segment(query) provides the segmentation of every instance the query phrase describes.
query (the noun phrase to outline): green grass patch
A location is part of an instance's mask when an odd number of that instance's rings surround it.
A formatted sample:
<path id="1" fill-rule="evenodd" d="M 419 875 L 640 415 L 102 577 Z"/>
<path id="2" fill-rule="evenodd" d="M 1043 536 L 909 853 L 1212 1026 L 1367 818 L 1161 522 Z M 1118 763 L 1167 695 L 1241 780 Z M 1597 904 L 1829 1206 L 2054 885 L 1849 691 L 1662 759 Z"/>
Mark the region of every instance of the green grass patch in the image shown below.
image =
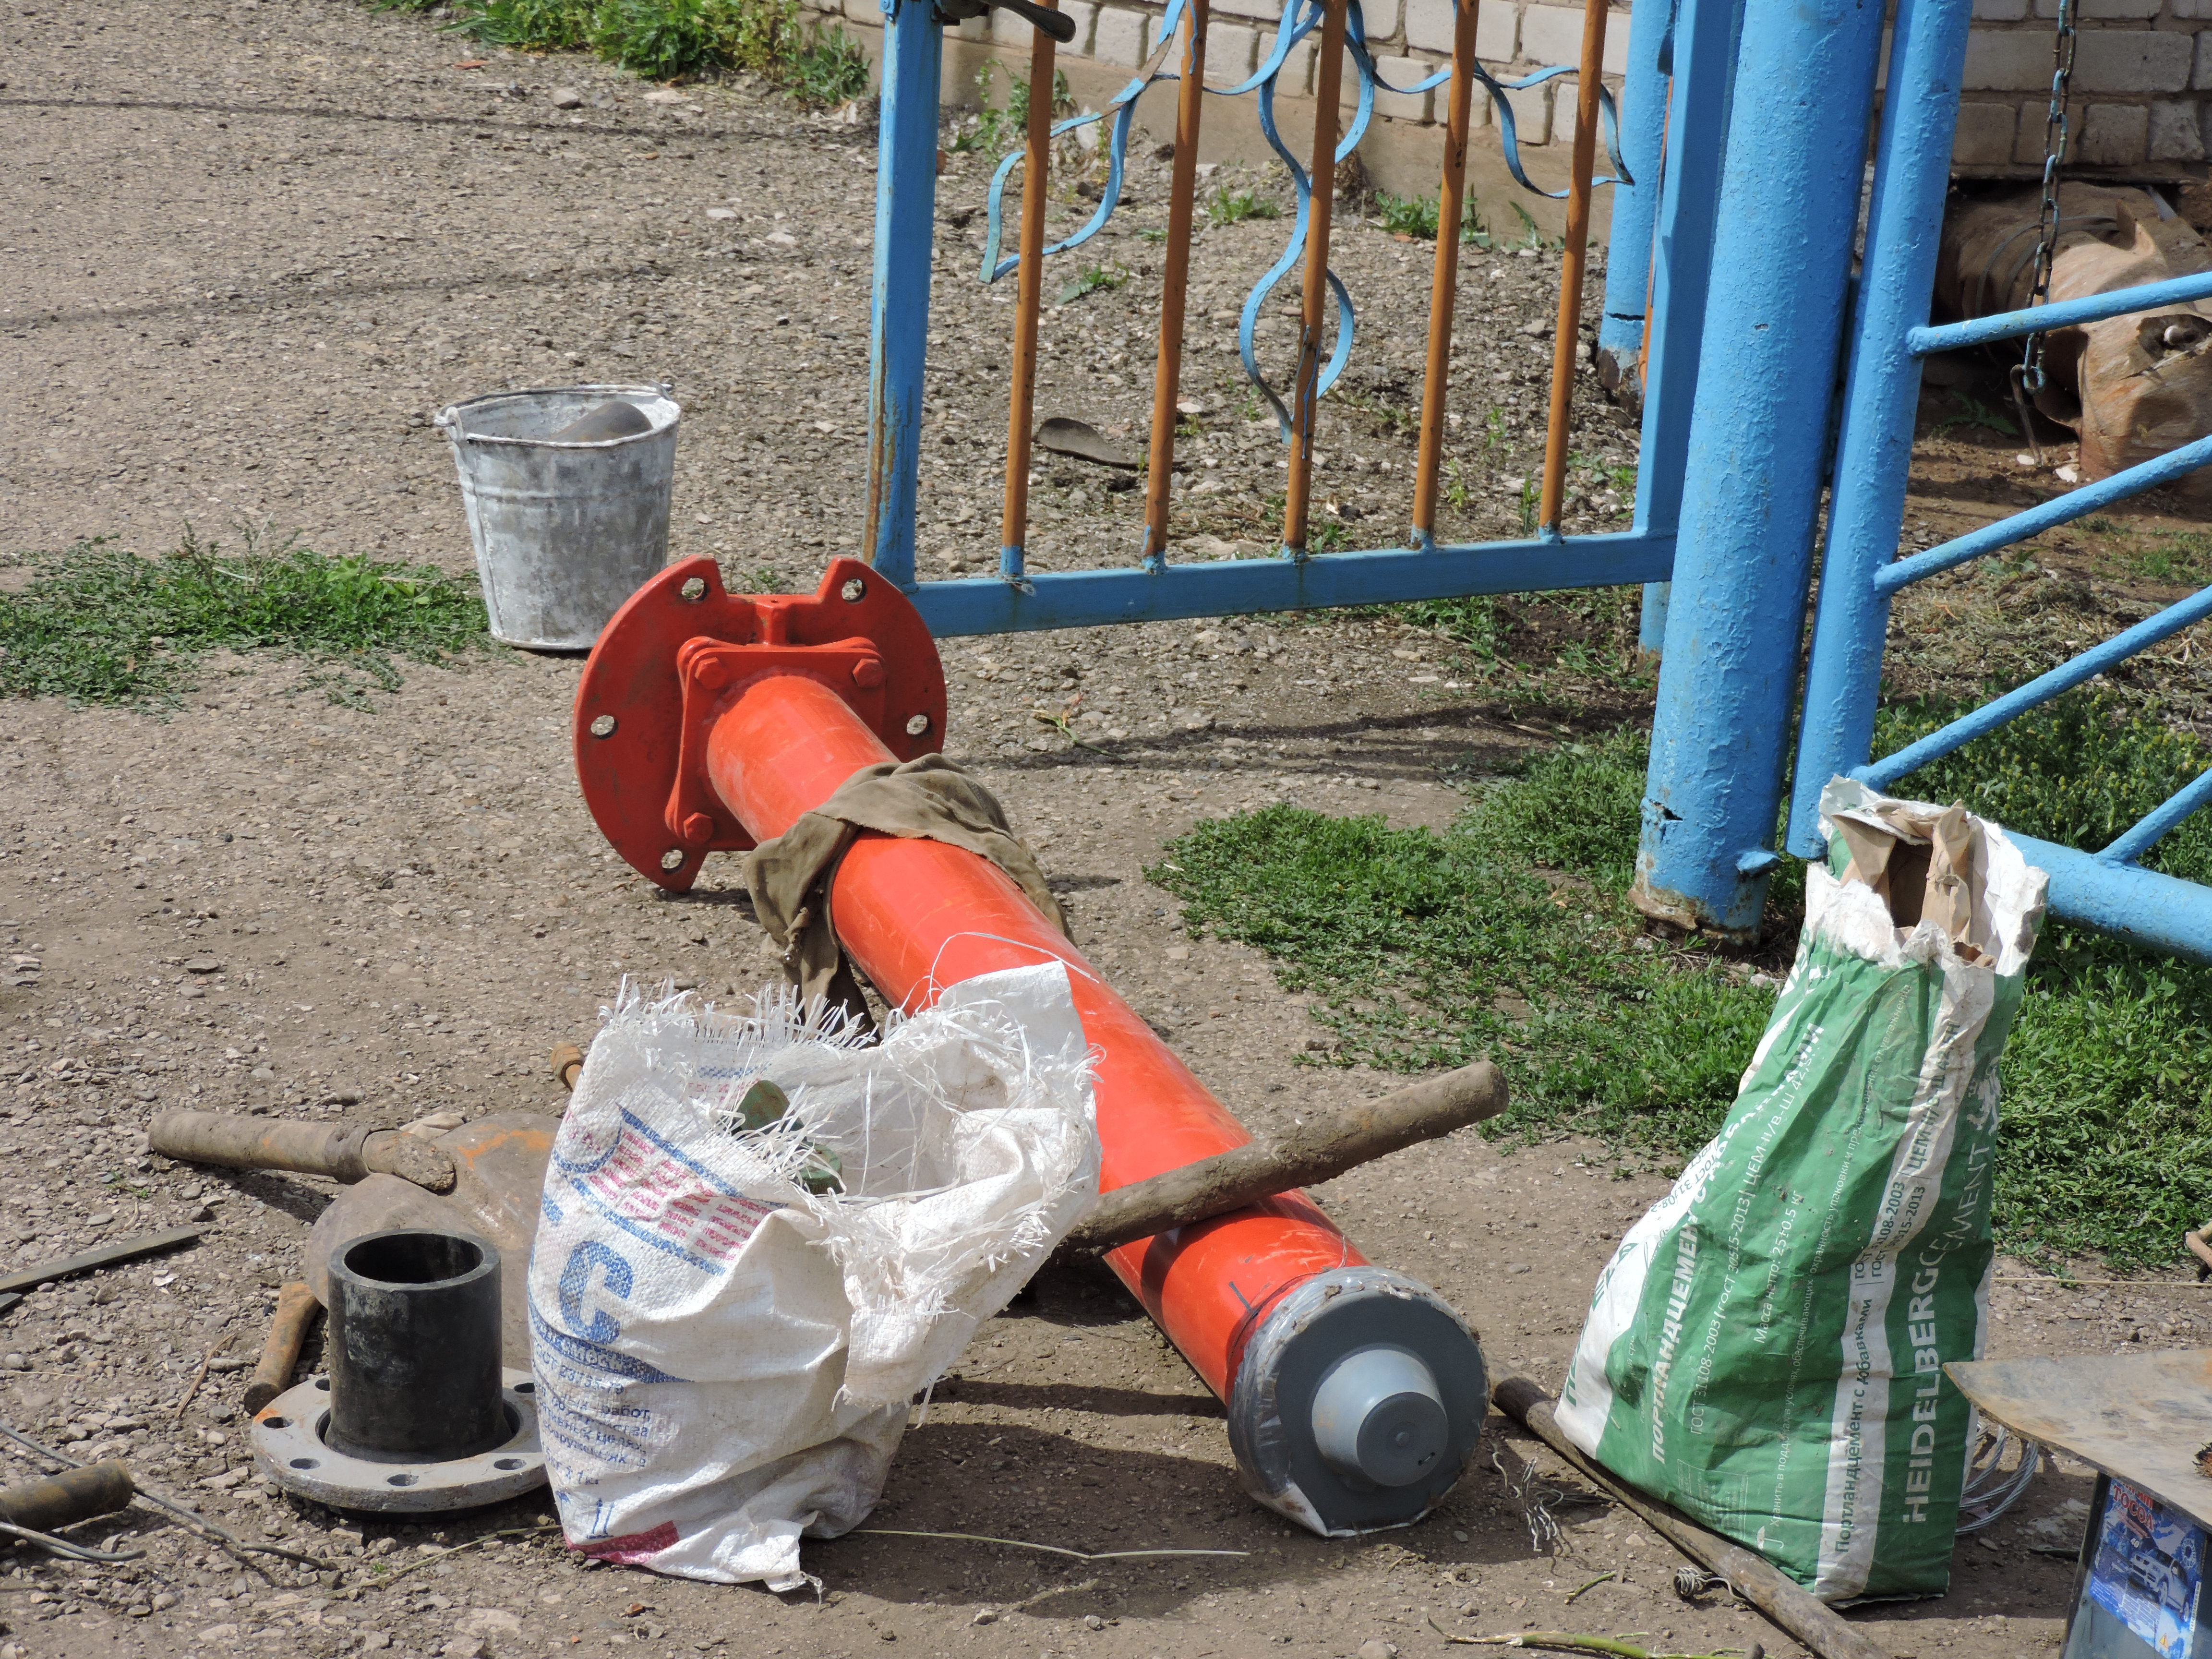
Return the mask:
<path id="1" fill-rule="evenodd" d="M 1285 988 L 1312 994 L 1314 1017 L 1340 1039 L 1340 1059 L 1407 1072 L 1492 1057 L 1508 1072 L 1515 1104 L 1486 1133 L 1529 1139 L 1570 1128 L 1665 1162 L 1685 1157 L 1718 1127 L 1771 1010 L 1772 994 L 1699 944 L 1647 940 L 1628 901 L 1646 755 L 1642 734 L 1629 732 L 1547 754 L 1517 776 L 1481 787 L 1464 814 L 1442 834 L 1279 806 L 1203 824 L 1172 846 L 1149 877 L 1185 902 L 1188 923 L 1267 951 Z M 2149 956 L 2056 925 L 2046 930 L 2005 1058 L 1996 1229 L 2008 1249 L 2039 1259 L 2100 1253 L 2121 1267 L 2172 1263 L 2181 1231 L 2212 1213 L 2212 968 Z M 1912 794 L 1966 803 L 2030 834 L 2099 846 L 2206 763 L 2195 740 L 2106 699 L 2054 706 L 1909 781 Z M 2172 873 L 2212 876 L 2212 830 L 2178 836 L 2163 857 Z M 1891 749 L 1940 723 L 1947 711 L 1911 704 L 1883 714 L 1881 746 Z M 1777 901 L 1792 907 L 1802 895 L 1802 866 L 1790 861 L 1778 877 Z"/>
<path id="2" fill-rule="evenodd" d="M 489 45 L 536 53 L 586 50 L 640 76 L 658 80 L 732 69 L 755 73 L 811 106 L 842 103 L 866 93 L 867 64 L 860 47 L 836 26 L 810 26 L 804 22 L 796 0 L 459 0 L 457 21 L 447 27 Z M 410 7 L 413 0 L 387 0 Z"/>
<path id="3" fill-rule="evenodd" d="M 199 540 L 188 531 L 181 547 L 167 556 L 149 560 L 95 539 L 54 554 L 8 561 L 30 572 L 26 586 L 0 593 L 0 695 L 62 696 L 81 703 L 172 705 L 197 683 L 204 656 L 215 650 L 283 652 L 306 659 L 305 685 L 322 689 L 332 700 L 362 707 L 369 689 L 396 690 L 402 682 L 398 660 L 439 663 L 489 645 L 485 611 L 475 584 L 430 567 L 321 555 L 288 541 L 264 550 L 250 542 L 234 550 Z"/>

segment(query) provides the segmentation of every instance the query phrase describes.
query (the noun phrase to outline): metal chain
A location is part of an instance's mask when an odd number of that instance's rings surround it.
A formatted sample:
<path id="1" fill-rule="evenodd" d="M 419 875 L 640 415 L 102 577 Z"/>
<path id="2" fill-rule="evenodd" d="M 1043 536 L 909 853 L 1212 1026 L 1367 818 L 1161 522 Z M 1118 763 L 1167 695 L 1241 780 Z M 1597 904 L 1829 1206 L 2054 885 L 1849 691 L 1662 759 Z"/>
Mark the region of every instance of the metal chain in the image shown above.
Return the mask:
<path id="1" fill-rule="evenodd" d="M 2048 302 L 2057 244 L 2060 232 L 2059 175 L 2069 143 L 2069 103 L 2076 46 L 2075 0 L 2059 0 L 2054 51 L 2054 70 L 2047 112 L 2038 244 L 2035 251 L 2028 304 L 2031 308 Z M 2044 458 L 2033 426 L 2031 400 L 2045 388 L 2045 334 L 2038 331 L 2026 337 L 2021 361 L 2011 372 L 2013 391 L 2024 432 L 2039 467 Z"/>

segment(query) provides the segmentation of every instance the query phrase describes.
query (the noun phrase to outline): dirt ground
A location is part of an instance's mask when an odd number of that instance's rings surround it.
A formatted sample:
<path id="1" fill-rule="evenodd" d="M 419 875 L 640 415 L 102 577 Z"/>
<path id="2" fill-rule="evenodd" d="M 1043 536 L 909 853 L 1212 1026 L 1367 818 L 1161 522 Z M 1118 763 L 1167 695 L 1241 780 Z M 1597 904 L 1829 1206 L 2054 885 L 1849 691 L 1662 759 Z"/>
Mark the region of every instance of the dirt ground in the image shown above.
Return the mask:
<path id="1" fill-rule="evenodd" d="M 111 1455 L 230 1526 L 332 1561 L 330 1573 L 252 1575 L 149 1508 L 82 1533 L 147 1552 L 120 1569 L 0 1557 L 0 1658 L 234 1653 L 587 1656 L 627 1642 L 750 1654 L 851 1655 L 894 1639 L 935 1655 L 1345 1656 L 1443 1650 L 1442 1635 L 1561 1626 L 1693 1651 L 1796 1648 L 1752 1614 L 1675 1599 L 1669 1549 L 1622 1511 L 1570 1498 L 1556 1554 L 1531 1546 L 1526 1464 L 1551 1492 L 1557 1463 L 1500 1420 L 1473 1474 L 1424 1526 L 1357 1542 L 1314 1540 L 1239 1494 L 1218 1405 L 1111 1282 L 1054 1270 L 979 1340 L 905 1445 L 873 1528 L 977 1534 L 1089 1551 L 1168 1547 L 1242 1553 L 1091 1564 L 991 1544 L 866 1533 L 806 1547 L 826 1593 L 779 1597 L 582 1564 L 546 1531 L 432 1553 L 550 1518 L 542 1498 L 427 1527 L 363 1523 L 281 1498 L 250 1469 L 237 1402 L 250 1356 L 328 1184 L 174 1167 L 143 1151 L 149 1115 L 177 1105 L 400 1124 L 432 1111 L 559 1110 L 548 1046 L 583 1037 L 624 974 L 729 994 L 774 971 L 723 860 L 688 899 L 664 898 L 613 860 L 579 801 L 568 752 L 575 660 L 514 656 L 455 670 L 417 670 L 367 711 L 329 704 L 283 660 L 221 661 L 173 716 L 18 703 L 0 726 L 0 1270 L 191 1219 L 207 1229 L 197 1249 L 39 1290 L 0 1319 L 0 1413 L 82 1460 Z M 672 379 L 685 407 L 674 552 L 718 556 L 737 585 L 804 586 L 860 520 L 872 152 L 869 131 L 735 84 L 660 94 L 595 65 L 481 52 L 424 21 L 335 0 L 173 7 L 23 6 L 5 19 L 0 323 L 10 386 L 0 438 L 15 549 L 52 550 L 98 534 L 152 555 L 181 532 L 301 532 L 312 545 L 468 567 L 466 530 L 432 411 L 451 399 L 520 384 Z M 1317 1031 L 1254 951 L 1188 935 L 1141 867 L 1198 818 L 1276 799 L 1439 826 L 1461 805 L 1460 781 L 1642 695 L 1575 663 L 1626 645 L 1626 612 L 1615 603 L 1501 611 L 1542 682 L 1501 697 L 1436 636 L 1372 620 L 1240 621 L 951 643 L 951 752 L 996 789 L 1064 893 L 1085 951 L 1256 1132 L 1395 1079 L 1308 1062 Z M 1437 1285 L 1480 1331 L 1492 1370 L 1556 1385 L 1611 1241 L 1665 1186 L 1570 1138 L 1509 1156 L 1465 1133 L 1347 1176 L 1319 1194 L 1365 1252 Z M 923 533 L 925 574 L 978 568 L 994 551 L 1008 295 L 972 281 L 989 157 L 956 154 L 945 177 Z M 1554 259 L 1532 252 L 1471 257 L 1452 532 L 1509 532 L 1536 460 Z M 1369 345 L 1324 437 L 1323 493 L 1347 546 L 1397 538 L 1428 252 L 1365 224 L 1339 237 Z M 2057 1642 L 2070 1568 L 2089 1477 L 2065 1466 L 1959 1558 L 1947 1598 L 1857 1615 L 1897 1655 L 2026 1659 Z M 1190 393 L 1201 404 L 1177 525 L 1187 555 L 1222 557 L 1270 524 L 1275 441 L 1233 374 L 1231 313 L 1285 229 L 1258 219 L 1201 236 Z M 1142 434 L 1164 170 L 1146 160 L 1099 262 L 1127 276 L 1053 317 L 1039 407 Z M 2204 1291 L 2176 1278 L 2069 1291 L 2004 1267 L 1990 1309 L 1996 1354 L 2198 1345 Z M 1040 468 L 1037 565 L 1133 555 L 1136 504 L 1113 477 L 1052 461 Z M 1591 403 L 1571 527 L 1625 523 L 1633 425 Z M 384 1589 L 363 1558 L 422 1565 Z M 1083 747 L 1034 718 L 1066 715 Z"/>

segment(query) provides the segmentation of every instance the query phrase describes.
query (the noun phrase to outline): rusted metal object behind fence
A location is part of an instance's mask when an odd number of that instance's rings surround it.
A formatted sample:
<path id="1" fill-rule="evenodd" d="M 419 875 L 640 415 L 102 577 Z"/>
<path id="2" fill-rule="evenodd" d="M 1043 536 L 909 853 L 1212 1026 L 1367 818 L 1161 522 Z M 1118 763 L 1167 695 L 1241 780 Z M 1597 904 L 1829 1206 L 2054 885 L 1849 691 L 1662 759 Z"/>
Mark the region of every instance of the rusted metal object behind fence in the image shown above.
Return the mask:
<path id="1" fill-rule="evenodd" d="M 2212 428 L 2212 301 L 2180 302 L 2051 331 L 2045 351 L 2050 384 L 2034 403 L 2039 412 L 2078 434 L 2081 481 L 2103 479 L 2200 439 Z M 2061 226 L 2049 297 L 2053 304 L 2212 270 L 2212 246 L 2149 191 L 2070 183 L 2060 188 Z M 2022 192 L 1960 205 L 1947 218 L 1936 281 L 1937 302 L 1952 316 L 1974 319 L 2026 305 L 2038 226 L 2038 193 Z M 2212 469 L 2191 473 L 2170 487 L 2199 500 L 2212 497 Z"/>

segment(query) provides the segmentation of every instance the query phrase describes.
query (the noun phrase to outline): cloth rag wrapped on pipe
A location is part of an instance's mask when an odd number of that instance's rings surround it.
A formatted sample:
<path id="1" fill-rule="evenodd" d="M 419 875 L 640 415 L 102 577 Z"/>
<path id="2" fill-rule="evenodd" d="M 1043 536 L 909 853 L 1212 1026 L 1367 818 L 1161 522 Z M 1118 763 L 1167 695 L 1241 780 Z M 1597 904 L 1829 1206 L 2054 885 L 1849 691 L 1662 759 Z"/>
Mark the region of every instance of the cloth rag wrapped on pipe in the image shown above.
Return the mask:
<path id="1" fill-rule="evenodd" d="M 1808 868 L 1806 918 L 1794 964 L 1724 1125 L 1662 1200 L 1626 1235 L 1601 1277 L 1562 1390 L 1556 1420 L 1576 1445 L 1628 1481 L 1761 1554 L 1828 1602 L 1943 1593 L 1973 1429 L 1972 1409 L 1942 1367 L 1980 1356 L 1985 1338 L 2001 1056 L 2044 914 L 2046 881 L 1998 828 L 1962 810 L 1890 799 L 1839 778 L 1821 798 L 1831 867 Z"/>
<path id="2" fill-rule="evenodd" d="M 837 1536 L 861 1522 L 880 1496 L 914 1397 L 931 1386 L 1096 1202 L 1100 1171 L 1088 1052 L 1063 965 L 1056 962 L 980 976 L 951 987 L 927 1012 L 893 1019 L 875 1044 L 858 1024 L 785 991 L 763 993 L 747 1018 L 713 1013 L 684 995 L 653 1002 L 628 994 L 592 1044 L 552 1154 L 529 1283 L 534 1364 L 547 1467 L 568 1542 L 587 1553 L 679 1576 L 789 1589 L 804 1583 L 799 1538 Z"/>
<path id="3" fill-rule="evenodd" d="M 1015 836 L 997 799 L 951 761 L 931 753 L 907 763 L 884 763 L 855 771 L 820 807 L 799 817 L 785 834 L 759 845 L 744 860 L 744 878 L 757 915 L 774 941 L 783 949 L 785 970 L 807 1007 L 823 1002 L 865 1025 L 872 1018 L 831 923 L 826 890 L 847 848 L 861 831 L 942 842 L 986 858 L 1006 872 L 1060 932 L 1072 938 L 1066 919 L 1032 851 Z"/>

